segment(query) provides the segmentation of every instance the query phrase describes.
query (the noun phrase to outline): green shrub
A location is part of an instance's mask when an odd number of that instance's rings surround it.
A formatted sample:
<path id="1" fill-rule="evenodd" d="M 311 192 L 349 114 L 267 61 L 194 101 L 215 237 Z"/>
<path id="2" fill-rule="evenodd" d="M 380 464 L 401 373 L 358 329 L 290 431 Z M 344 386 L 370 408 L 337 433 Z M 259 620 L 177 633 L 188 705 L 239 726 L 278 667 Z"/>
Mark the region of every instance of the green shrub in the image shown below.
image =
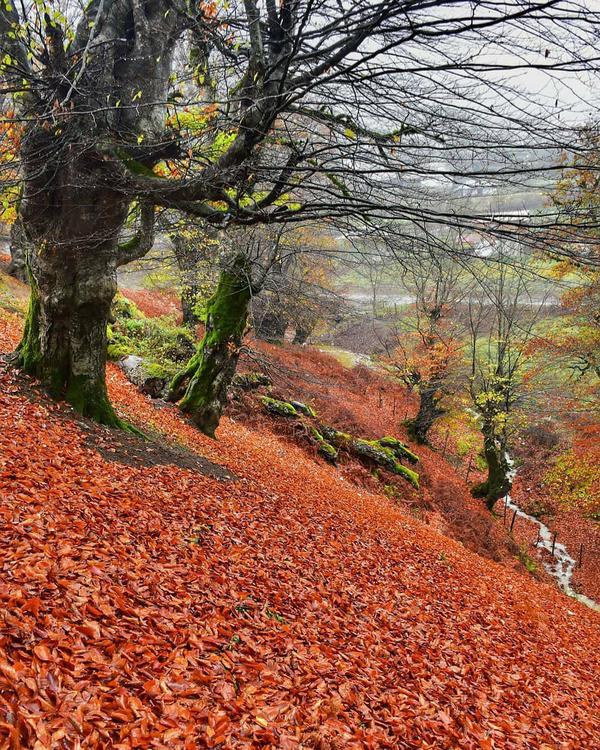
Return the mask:
<path id="1" fill-rule="evenodd" d="M 131 354 L 141 357 L 150 369 L 156 370 L 156 377 L 171 378 L 196 351 L 195 341 L 188 329 L 176 325 L 171 318 L 146 318 L 135 304 L 121 295 L 116 296 L 112 309 L 112 322 L 108 327 L 108 357 L 114 361 Z"/>

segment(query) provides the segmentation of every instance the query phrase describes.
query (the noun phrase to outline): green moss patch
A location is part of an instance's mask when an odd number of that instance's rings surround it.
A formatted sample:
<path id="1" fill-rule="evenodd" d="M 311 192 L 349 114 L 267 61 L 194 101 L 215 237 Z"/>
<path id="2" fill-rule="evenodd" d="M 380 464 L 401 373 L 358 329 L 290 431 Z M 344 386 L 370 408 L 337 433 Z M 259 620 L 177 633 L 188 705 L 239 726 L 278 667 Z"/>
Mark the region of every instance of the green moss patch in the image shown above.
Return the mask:
<path id="1" fill-rule="evenodd" d="M 406 458 L 409 461 L 414 464 L 419 462 L 418 456 L 414 453 L 403 443 L 396 438 L 389 436 L 385 436 L 379 439 L 379 444 L 383 447 L 390 449 L 398 459 Z"/>
<path id="2" fill-rule="evenodd" d="M 328 442 L 324 438 L 320 432 L 316 428 L 312 427 L 311 429 L 311 433 L 318 445 L 317 451 L 324 459 L 333 464 L 336 463 L 338 456 L 338 451 Z"/>
<path id="3" fill-rule="evenodd" d="M 262 404 L 269 413 L 279 416 L 286 417 L 300 417 L 299 413 L 291 403 L 264 396 L 261 399 Z"/>
<path id="4" fill-rule="evenodd" d="M 129 355 L 139 356 L 144 360 L 146 369 L 152 372 L 152 377 L 162 378 L 170 380 L 195 351 L 195 342 L 188 329 L 179 326 L 170 318 L 147 318 L 134 303 L 119 294 L 115 299 L 111 310 L 112 322 L 108 327 L 108 357 L 115 361 Z"/>
<path id="5" fill-rule="evenodd" d="M 255 390 L 261 387 L 267 387 L 271 385 L 271 379 L 266 374 L 262 373 L 250 372 L 251 373 L 236 374 L 232 381 L 232 386 L 246 391 Z"/>

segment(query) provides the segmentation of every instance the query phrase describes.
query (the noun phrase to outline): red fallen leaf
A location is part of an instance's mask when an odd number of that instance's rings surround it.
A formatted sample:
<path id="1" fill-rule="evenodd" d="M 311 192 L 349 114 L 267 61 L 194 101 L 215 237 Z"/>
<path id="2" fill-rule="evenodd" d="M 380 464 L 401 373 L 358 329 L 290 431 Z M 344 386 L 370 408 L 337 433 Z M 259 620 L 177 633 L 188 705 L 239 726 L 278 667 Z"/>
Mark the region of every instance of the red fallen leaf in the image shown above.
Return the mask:
<path id="1" fill-rule="evenodd" d="M 219 735 L 226 733 L 230 726 L 231 722 L 228 715 L 224 712 L 219 712 L 215 715 L 214 728 L 215 732 Z"/>
<path id="2" fill-rule="evenodd" d="M 5 728 L 7 731 L 10 738 L 10 744 L 8 745 L 4 744 L 3 747 L 10 747 L 10 750 L 19 750 L 23 747 L 21 742 L 19 730 L 16 727 L 5 722 L 0 721 L 0 728 Z"/>
<path id="3" fill-rule="evenodd" d="M 178 738 L 181 734 L 181 729 L 177 728 L 172 729 L 168 730 L 162 735 L 163 742 L 168 742 L 171 740 Z"/>
<path id="4" fill-rule="evenodd" d="M 96 639 L 100 639 L 101 635 L 101 631 L 100 627 L 98 623 L 94 621 L 84 621 L 83 625 L 79 627 L 80 631 Z"/>
<path id="5" fill-rule="evenodd" d="M 21 612 L 30 612 L 36 617 L 38 616 L 40 607 L 42 603 L 40 597 L 35 597 L 27 600 L 21 607 Z"/>
<path id="6" fill-rule="evenodd" d="M 147 694 L 153 697 L 156 697 L 162 694 L 162 691 L 158 680 L 152 679 L 145 682 L 142 687 Z"/>
<path id="7" fill-rule="evenodd" d="M 221 682 L 218 686 L 218 690 L 225 701 L 230 701 L 235 699 L 236 693 L 234 688 L 232 684 L 227 682 Z"/>
<path id="8" fill-rule="evenodd" d="M 7 662 L 3 661 L 0 661 L 0 671 L 7 677 L 14 682 L 18 681 L 19 677 L 17 672 L 14 667 Z"/>
<path id="9" fill-rule="evenodd" d="M 52 656 L 50 651 L 47 646 L 43 644 L 39 644 L 33 648 L 35 655 L 42 661 L 49 661 Z"/>

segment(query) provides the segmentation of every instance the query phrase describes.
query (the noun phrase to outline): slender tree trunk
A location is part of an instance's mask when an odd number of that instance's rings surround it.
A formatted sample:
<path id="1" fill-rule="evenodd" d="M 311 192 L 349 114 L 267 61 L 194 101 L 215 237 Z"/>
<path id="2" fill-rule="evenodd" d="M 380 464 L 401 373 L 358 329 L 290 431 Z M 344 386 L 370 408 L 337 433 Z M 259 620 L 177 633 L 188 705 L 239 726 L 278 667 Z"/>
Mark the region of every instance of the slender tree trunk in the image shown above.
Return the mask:
<path id="1" fill-rule="evenodd" d="M 252 292 L 249 275 L 250 268 L 246 256 L 242 254 L 237 256 L 231 266 L 222 272 L 215 292 L 208 303 L 205 335 L 197 352 L 184 369 L 177 374 L 170 385 L 169 400 L 175 401 L 180 398 L 186 382 L 187 386 L 179 407 L 190 416 L 195 424 L 206 434 L 213 438 L 227 400 L 227 389 L 234 375 L 247 322 L 248 310 Z"/>
<path id="2" fill-rule="evenodd" d="M 201 288 L 198 277 L 198 265 L 201 259 L 202 253 L 193 246 L 193 240 L 187 240 L 183 237 L 174 234 L 171 238 L 178 267 L 181 274 L 181 304 L 183 316 L 183 324 L 193 328 L 199 323 L 201 318 L 199 308 Z"/>
<path id="3" fill-rule="evenodd" d="M 255 321 L 254 328 L 255 335 L 260 339 L 272 343 L 282 343 L 284 339 L 287 326 L 287 321 L 283 315 L 274 311 L 268 310 L 262 312 Z"/>
<path id="4" fill-rule="evenodd" d="M 193 328 L 200 322 L 201 317 L 198 312 L 200 297 L 200 289 L 198 284 L 185 282 L 181 293 L 182 319 L 183 325 L 188 327 Z"/>

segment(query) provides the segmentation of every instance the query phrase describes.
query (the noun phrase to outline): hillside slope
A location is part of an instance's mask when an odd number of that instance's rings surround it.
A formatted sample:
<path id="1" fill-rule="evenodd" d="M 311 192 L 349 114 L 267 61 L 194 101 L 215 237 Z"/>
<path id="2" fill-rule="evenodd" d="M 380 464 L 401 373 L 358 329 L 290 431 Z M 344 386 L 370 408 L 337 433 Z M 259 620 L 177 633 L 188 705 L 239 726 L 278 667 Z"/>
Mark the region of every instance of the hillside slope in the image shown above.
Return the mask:
<path id="1" fill-rule="evenodd" d="M 600 744 L 599 617 L 556 591 L 469 551 L 404 514 L 388 498 L 358 490 L 331 467 L 315 463 L 305 451 L 265 431 L 225 419 L 217 443 L 200 435 L 170 407 L 157 408 L 111 367 L 110 390 L 119 412 L 141 426 L 202 455 L 236 475 L 229 480 L 173 465 L 144 466 L 144 443 L 132 437 L 124 457 L 122 437 L 78 419 L 69 409 L 47 402 L 29 383 L 4 367 L 0 373 L 0 735 L 5 747 L 58 748 L 200 747 L 293 748 L 596 748 Z M 0 320 L 0 350 L 9 351 L 19 336 L 19 320 L 6 314 Z"/>

